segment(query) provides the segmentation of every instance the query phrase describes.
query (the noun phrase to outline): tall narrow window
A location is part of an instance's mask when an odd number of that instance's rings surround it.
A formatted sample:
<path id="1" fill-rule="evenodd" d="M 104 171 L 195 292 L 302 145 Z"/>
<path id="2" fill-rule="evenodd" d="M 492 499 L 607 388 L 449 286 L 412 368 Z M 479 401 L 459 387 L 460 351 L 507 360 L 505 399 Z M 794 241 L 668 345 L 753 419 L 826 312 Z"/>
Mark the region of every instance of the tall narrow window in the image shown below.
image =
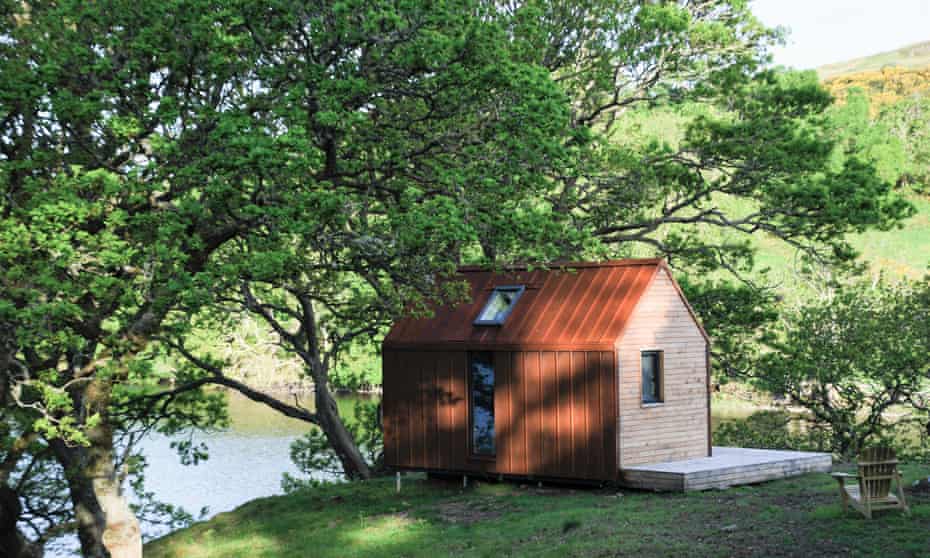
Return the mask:
<path id="1" fill-rule="evenodd" d="M 518 286 L 501 286 L 495 287 L 484 307 L 474 322 L 474 325 L 502 325 L 504 321 L 511 312 L 513 308 L 525 289 L 525 286 L 520 285 Z"/>
<path id="2" fill-rule="evenodd" d="M 642 399 L 643 403 L 659 403 L 663 401 L 663 386 L 662 355 L 661 351 L 644 351 L 641 353 L 642 385 Z"/>
<path id="3" fill-rule="evenodd" d="M 470 380 L 471 450 L 473 454 L 489 456 L 495 455 L 494 401 L 495 375 L 491 352 L 474 352 L 469 354 Z"/>

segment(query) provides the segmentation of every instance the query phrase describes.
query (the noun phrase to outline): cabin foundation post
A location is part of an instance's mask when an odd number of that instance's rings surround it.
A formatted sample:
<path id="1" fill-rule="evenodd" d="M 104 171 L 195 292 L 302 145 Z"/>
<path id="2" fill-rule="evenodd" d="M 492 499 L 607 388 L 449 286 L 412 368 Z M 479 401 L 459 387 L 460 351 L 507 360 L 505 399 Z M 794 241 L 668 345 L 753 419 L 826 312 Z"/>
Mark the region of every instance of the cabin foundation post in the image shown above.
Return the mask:
<path id="1" fill-rule="evenodd" d="M 396 479 L 395 485 L 396 483 L 396 493 L 400 493 L 401 491 L 401 475 L 400 471 L 397 471 L 395 481 Z"/>
<path id="2" fill-rule="evenodd" d="M 467 475 L 463 475 L 463 485 L 462 483 L 463 489 L 466 489 L 468 485 L 468 477 Z"/>

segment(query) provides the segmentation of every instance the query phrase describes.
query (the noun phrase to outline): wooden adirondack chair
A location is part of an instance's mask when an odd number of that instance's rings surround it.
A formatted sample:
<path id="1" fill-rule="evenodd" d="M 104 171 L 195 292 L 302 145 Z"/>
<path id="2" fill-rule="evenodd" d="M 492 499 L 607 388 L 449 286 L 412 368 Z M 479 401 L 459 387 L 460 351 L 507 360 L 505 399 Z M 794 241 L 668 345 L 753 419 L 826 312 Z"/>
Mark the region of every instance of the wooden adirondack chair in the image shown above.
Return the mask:
<path id="1" fill-rule="evenodd" d="M 867 518 L 871 519 L 873 511 L 881 509 L 902 509 L 909 516 L 909 509 L 904 496 L 902 479 L 897 467 L 898 462 L 894 451 L 889 448 L 880 447 L 863 450 L 858 459 L 858 474 L 831 473 L 838 482 L 844 513 L 850 504 Z M 891 492 L 893 480 L 897 487 L 895 494 Z M 847 479 L 857 479 L 858 483 L 847 483 Z"/>

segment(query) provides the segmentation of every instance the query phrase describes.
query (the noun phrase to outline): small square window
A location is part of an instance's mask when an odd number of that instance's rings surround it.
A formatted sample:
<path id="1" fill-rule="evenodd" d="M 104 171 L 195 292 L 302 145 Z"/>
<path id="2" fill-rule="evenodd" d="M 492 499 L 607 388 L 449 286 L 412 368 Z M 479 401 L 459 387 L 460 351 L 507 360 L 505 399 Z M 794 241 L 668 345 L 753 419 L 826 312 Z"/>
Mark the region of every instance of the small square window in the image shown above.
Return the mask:
<path id="1" fill-rule="evenodd" d="M 487 302 L 475 321 L 473 325 L 501 325 L 511 312 L 513 308 L 525 289 L 525 286 L 500 286 L 495 288 L 491 294 Z"/>
<path id="2" fill-rule="evenodd" d="M 663 360 L 661 351 L 642 351 L 641 356 L 642 382 L 642 403 L 661 403 L 663 400 Z"/>

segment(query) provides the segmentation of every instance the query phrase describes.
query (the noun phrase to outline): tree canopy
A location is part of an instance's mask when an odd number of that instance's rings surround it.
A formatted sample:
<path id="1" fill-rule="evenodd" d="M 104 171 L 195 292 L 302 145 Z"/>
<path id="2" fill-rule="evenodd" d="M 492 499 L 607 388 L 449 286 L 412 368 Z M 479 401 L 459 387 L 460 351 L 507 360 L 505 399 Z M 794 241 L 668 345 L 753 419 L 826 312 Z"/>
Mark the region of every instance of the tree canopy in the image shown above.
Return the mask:
<path id="1" fill-rule="evenodd" d="M 342 422 L 326 388 L 333 360 L 349 343 L 374 339 L 394 317 L 463 296 L 448 278 L 464 260 L 500 264 L 517 259 L 545 263 L 564 258 L 621 254 L 641 246 L 692 269 L 745 271 L 753 256 L 745 242 L 697 232 L 767 233 L 820 259 L 848 260 L 845 232 L 890 226 L 909 210 L 858 145 L 835 136 L 825 112 L 831 100 L 811 75 L 763 70 L 775 33 L 758 23 L 743 0 L 647 2 L 623 0 L 576 2 L 292 1 L 22 2 L 0 2 L 0 399 L 10 448 L 4 450 L 5 481 L 19 476 L 30 453 L 40 452 L 68 496 L 84 556 L 137 556 L 141 550 L 139 525 L 122 492 L 135 440 L 155 428 L 171 433 L 223 422 L 222 395 L 202 389 L 211 384 L 226 386 L 321 427 L 349 477 L 369 474 L 352 434 Z M 225 375 L 224 362 L 189 347 L 192 327 L 231 328 L 243 312 L 259 317 L 303 364 L 318 390 L 315 412 L 281 402 Z M 630 121 L 671 113 L 680 131 L 677 138 L 628 134 Z M 165 378 L 152 364 L 166 353 L 180 360 Z M 198 449 L 180 444 L 189 459 L 199 458 Z"/>
<path id="2" fill-rule="evenodd" d="M 445 265 L 451 243 L 468 243 L 470 219 L 491 223 L 510 217 L 500 212 L 469 215 L 462 197 L 495 197 L 515 213 L 534 210 L 511 192 L 533 190 L 543 184 L 540 169 L 562 164 L 561 139 L 567 118 L 564 97 L 540 69 L 510 57 L 505 34 L 470 3 L 340 3 L 317 5 L 289 2 L 243 3 L 8 3 L 3 5 L 2 55 L 0 271 L 4 401 L 29 415 L 16 435 L 47 439 L 75 502 L 89 511 L 74 516 L 85 556 L 138 555 L 140 530 L 122 495 L 124 454 L 116 442 L 127 430 L 211 425 L 222 417 L 216 396 L 192 388 L 155 392 L 151 355 L 190 330 L 190 315 L 271 278 L 302 271 L 306 292 L 318 298 L 341 289 L 342 276 L 351 270 L 375 288 L 392 276 L 427 278 Z M 400 281 L 379 299 L 389 308 L 417 290 Z M 193 368 L 179 367 L 176 379 L 181 383 L 214 381 Z"/>

